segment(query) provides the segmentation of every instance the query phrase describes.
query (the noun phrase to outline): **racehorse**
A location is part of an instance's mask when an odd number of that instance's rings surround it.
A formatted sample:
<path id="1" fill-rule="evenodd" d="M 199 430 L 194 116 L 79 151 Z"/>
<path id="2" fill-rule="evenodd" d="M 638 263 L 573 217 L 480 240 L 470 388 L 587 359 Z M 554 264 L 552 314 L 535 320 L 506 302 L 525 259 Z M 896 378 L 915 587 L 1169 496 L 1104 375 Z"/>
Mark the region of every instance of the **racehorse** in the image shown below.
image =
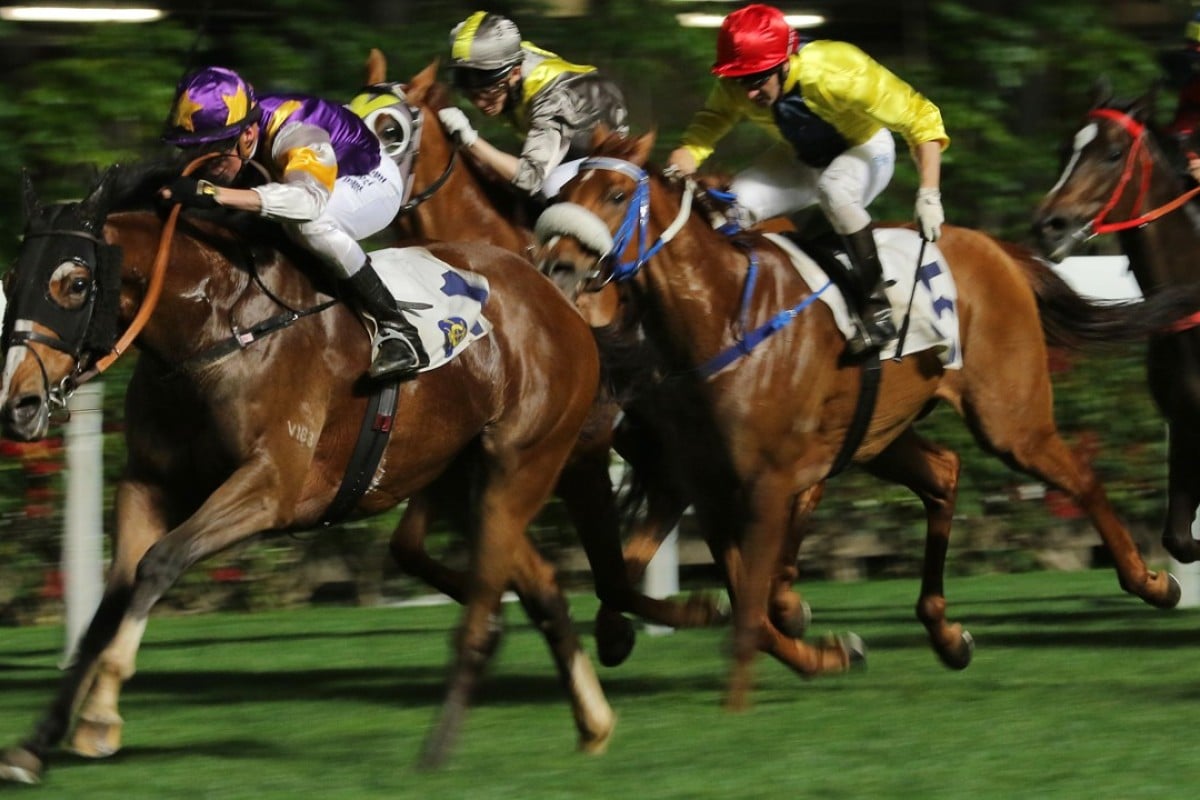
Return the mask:
<path id="1" fill-rule="evenodd" d="M 629 656 L 635 635 L 621 611 L 658 624 L 679 628 L 715 624 L 725 618 L 709 597 L 694 593 L 684 604 L 650 598 L 632 588 L 665 537 L 676 526 L 689 503 L 656 464 L 655 432 L 661 424 L 647 420 L 646 408 L 631 408 L 617 426 L 619 407 L 608 393 L 601 393 L 556 489 L 587 553 L 602 604 L 596 619 L 597 654 L 603 664 L 614 666 Z M 404 240 L 486 241 L 529 258 L 535 249 L 532 228 L 522 224 L 527 210 L 516 194 L 484 176 L 473 162 L 458 157 L 456 146 L 438 122 L 437 111 L 451 103 L 448 87 L 436 80 L 436 60 L 406 82 L 387 82 L 385 55 L 373 48 L 366 64 L 366 86 L 351 106 L 394 108 L 394 113 L 367 116 L 385 146 L 395 148 L 412 174 L 411 198 L 393 226 Z M 432 561 L 423 546 L 428 515 L 412 514 L 398 534 L 393 552 L 402 567 L 458 597 L 449 572 Z M 609 470 L 614 437 L 618 452 L 633 465 L 646 500 L 646 512 L 634 525 L 623 554 L 618 551 L 620 521 Z M 781 577 L 776 594 L 777 617 L 791 629 L 802 629 L 804 615 L 787 579 Z M 578 296 L 576 306 L 585 320 L 611 312 L 617 295 L 613 291 Z"/>
<path id="2" fill-rule="evenodd" d="M 712 545 L 722 551 L 734 610 L 733 660 L 726 703 L 738 709 L 747 703 L 753 657 L 760 648 L 806 676 L 846 668 L 844 653 L 826 643 L 816 648 L 781 635 L 766 614 L 768 576 L 800 497 L 830 474 L 850 428 L 864 369 L 839 359 L 845 341 L 824 304 L 803 305 L 814 295 L 778 246 L 753 234 L 732 242 L 689 206 L 687 192 L 646 166 L 654 135 L 629 138 L 613 135 L 603 139 L 537 226 L 544 245 L 540 265 L 583 291 L 619 278 L 624 304 L 637 306 L 642 335 L 656 343 L 671 368 L 680 408 L 693 409 L 702 423 L 693 436 L 704 448 L 678 458 L 709 532 L 724 531 L 728 537 Z M 1138 307 L 1106 308 L 1085 303 L 1040 261 L 1016 258 L 993 238 L 978 232 L 948 225 L 936 246 L 954 275 L 960 324 L 962 367 L 948 370 L 931 350 L 883 363 L 878 402 L 852 459 L 876 476 L 907 486 L 923 501 L 927 514 L 927 539 L 917 612 L 941 661 L 953 668 L 968 665 L 973 641 L 960 624 L 947 621 L 943 574 L 956 497 L 960 457 L 917 433 L 913 423 L 937 401 L 947 402 L 962 416 L 983 448 L 1069 494 L 1090 518 L 1114 560 L 1121 587 L 1157 607 L 1172 607 L 1179 601 L 1180 585 L 1166 572 L 1149 571 L 1096 476 L 1062 441 L 1053 419 L 1045 337 L 1059 330 L 1087 339 L 1142 335 L 1156 323 L 1135 313 Z M 789 320 L 744 357 L 722 361 L 722 356 L 750 350 L 750 335 L 781 319 Z M 756 263 L 757 282 L 747 277 Z"/>
<path id="3" fill-rule="evenodd" d="M 116 491 L 114 551 L 104 596 L 52 703 L 29 737 L 0 757 L 0 778 L 31 782 L 39 780 L 49 753 L 75 725 L 71 746 L 87 756 L 111 755 L 120 745 L 119 690 L 134 672 L 134 660 L 151 608 L 188 566 L 260 532 L 310 529 L 322 519 L 339 493 L 373 389 L 363 378 L 370 348 L 366 327 L 348 307 L 331 300 L 287 245 L 267 246 L 262 230 L 246 232 L 202 215 L 121 210 L 132 186 L 164 186 L 163 178 L 114 167 L 82 202 L 42 207 L 26 187 L 27 226 L 16 265 L 6 278 L 8 297 L 0 413 L 7 434 L 23 441 L 46 436 L 51 409 L 62 405 L 72 386 L 111 361 L 112 331 L 135 332 L 140 355 L 126 393 L 127 464 Z M 499 633 L 496 619 L 503 591 L 512 587 L 547 642 L 572 705 L 582 751 L 603 751 L 615 719 L 575 632 L 554 574 L 526 536 L 527 525 L 546 503 L 599 387 L 598 355 L 589 328 L 552 284 L 515 255 L 486 244 L 428 244 L 427 251 L 443 263 L 484 277 L 489 282 L 485 311 L 492 330 L 445 364 L 399 385 L 397 409 L 389 421 L 374 411 L 366 421 L 392 430 L 380 463 L 352 509 L 360 515 L 381 512 L 450 480 L 469 489 L 471 567 L 447 699 L 422 751 L 422 765 L 435 766 L 447 756 Z"/>
<path id="4" fill-rule="evenodd" d="M 1187 203 L 1198 191 L 1186 188 L 1151 126 L 1154 96 L 1150 93 L 1130 103 L 1116 103 L 1106 87 L 1099 87 L 1092 107 L 1070 144 L 1064 170 L 1035 212 L 1034 226 L 1045 251 L 1054 259 L 1064 258 L 1077 245 L 1100 233 L 1116 232 L 1143 295 L 1153 298 L 1171 287 L 1196 286 L 1195 256 L 1200 249 L 1196 206 Z M 1200 559 L 1200 544 L 1190 533 L 1200 499 L 1200 431 L 1194 424 L 1200 412 L 1200 337 L 1194 317 L 1150 339 L 1147 354 L 1148 382 L 1154 402 L 1169 422 L 1168 505 L 1162 541 L 1165 549 L 1181 563 Z"/>

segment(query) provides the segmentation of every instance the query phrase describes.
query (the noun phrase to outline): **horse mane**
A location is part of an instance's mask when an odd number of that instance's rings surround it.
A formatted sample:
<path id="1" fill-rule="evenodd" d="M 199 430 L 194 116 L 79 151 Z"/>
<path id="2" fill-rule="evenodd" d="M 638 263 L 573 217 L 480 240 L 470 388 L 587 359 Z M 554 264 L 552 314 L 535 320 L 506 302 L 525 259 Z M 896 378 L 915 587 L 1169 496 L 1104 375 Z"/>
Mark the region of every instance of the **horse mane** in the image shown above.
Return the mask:
<path id="1" fill-rule="evenodd" d="M 462 158 L 461 163 L 473 177 L 490 205 L 502 216 L 524 227 L 531 227 L 541 210 L 540 205 L 516 192 L 493 172 L 470 158 Z M 428 86 L 422 103 L 436 115 L 437 111 L 453 105 L 453 89 L 445 83 L 436 81 Z"/>
<path id="2" fill-rule="evenodd" d="M 254 213 L 226 208 L 208 210 L 193 209 L 180 216 L 177 223 L 179 230 L 219 252 L 236 268 L 251 273 L 256 264 L 265 264 L 281 257 L 305 273 L 319 286 L 327 282 L 325 272 L 316 256 L 289 238 L 279 224 Z M 94 190 L 102 192 L 100 203 L 106 214 L 124 211 L 146 211 L 164 218 L 171 207 L 158 196 L 158 192 L 180 174 L 187 163 L 185 159 L 168 157 L 115 165 L 111 167 Z"/>

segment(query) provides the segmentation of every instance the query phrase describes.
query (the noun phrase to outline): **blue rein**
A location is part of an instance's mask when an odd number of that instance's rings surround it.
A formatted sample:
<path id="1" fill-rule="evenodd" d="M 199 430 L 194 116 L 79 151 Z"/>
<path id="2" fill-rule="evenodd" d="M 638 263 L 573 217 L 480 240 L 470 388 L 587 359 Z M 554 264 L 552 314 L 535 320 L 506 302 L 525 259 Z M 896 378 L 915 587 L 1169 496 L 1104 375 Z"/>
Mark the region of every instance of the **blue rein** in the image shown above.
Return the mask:
<path id="1" fill-rule="evenodd" d="M 584 160 L 580 166 L 580 172 L 590 169 L 601 169 L 619 172 L 635 182 L 635 189 L 624 217 L 614 236 L 610 255 L 616 261 L 610 272 L 610 278 L 622 281 L 630 279 L 671 240 L 678 230 L 679 220 L 652 244 L 647 246 L 650 197 L 648 172 L 629 161 L 608 157 L 593 157 Z M 761 326 L 736 338 L 735 343 L 695 369 L 707 379 L 738 359 L 749 354 L 754 348 L 786 326 L 813 303 L 833 284 L 829 280 L 797 305 L 779 312 Z M 749 267 L 741 298 L 737 325 L 744 332 L 758 272 L 758 257 L 752 249 L 748 249 Z M 637 239 L 636 257 L 630 261 L 620 261 L 620 256 L 632 242 L 636 233 Z"/>

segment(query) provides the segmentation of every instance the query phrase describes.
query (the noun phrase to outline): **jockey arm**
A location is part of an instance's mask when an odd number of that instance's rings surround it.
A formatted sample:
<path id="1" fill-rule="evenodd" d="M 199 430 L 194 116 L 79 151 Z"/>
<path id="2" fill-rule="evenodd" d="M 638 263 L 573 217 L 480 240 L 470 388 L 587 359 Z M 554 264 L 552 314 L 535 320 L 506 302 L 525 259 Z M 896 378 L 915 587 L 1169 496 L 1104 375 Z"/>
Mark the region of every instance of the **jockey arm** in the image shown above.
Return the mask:
<path id="1" fill-rule="evenodd" d="M 322 128 L 302 123 L 293 123 L 284 126 L 274 140 L 271 150 L 272 172 L 282 176 L 281 180 L 250 189 L 216 187 L 215 199 L 222 206 L 253 212 L 274 220 L 310 221 L 319 218 L 328 202 L 337 176 L 337 160 L 329 135 Z"/>

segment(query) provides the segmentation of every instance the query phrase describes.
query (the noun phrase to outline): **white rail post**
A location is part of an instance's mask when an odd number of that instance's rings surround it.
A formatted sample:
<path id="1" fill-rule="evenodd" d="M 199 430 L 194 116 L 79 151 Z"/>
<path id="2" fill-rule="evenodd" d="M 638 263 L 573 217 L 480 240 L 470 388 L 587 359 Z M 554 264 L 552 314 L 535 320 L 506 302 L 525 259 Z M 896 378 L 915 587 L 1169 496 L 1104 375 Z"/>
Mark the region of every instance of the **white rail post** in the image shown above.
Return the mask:
<path id="1" fill-rule="evenodd" d="M 670 597 L 679 593 L 679 565 L 678 542 L 679 529 L 677 525 L 664 540 L 655 555 L 647 565 L 643 580 L 643 589 L 648 596 L 661 599 Z M 646 624 L 645 631 L 651 635 L 662 635 L 671 633 L 675 630 L 668 626 Z"/>
<path id="2" fill-rule="evenodd" d="M 77 645 L 99 605 L 103 589 L 103 520 L 102 501 L 103 467 L 102 409 L 103 387 L 99 382 L 81 385 L 69 401 L 70 419 L 66 427 L 66 502 L 61 567 L 63 578 L 65 613 L 65 647 L 61 667 L 68 667 L 73 659 Z"/>

